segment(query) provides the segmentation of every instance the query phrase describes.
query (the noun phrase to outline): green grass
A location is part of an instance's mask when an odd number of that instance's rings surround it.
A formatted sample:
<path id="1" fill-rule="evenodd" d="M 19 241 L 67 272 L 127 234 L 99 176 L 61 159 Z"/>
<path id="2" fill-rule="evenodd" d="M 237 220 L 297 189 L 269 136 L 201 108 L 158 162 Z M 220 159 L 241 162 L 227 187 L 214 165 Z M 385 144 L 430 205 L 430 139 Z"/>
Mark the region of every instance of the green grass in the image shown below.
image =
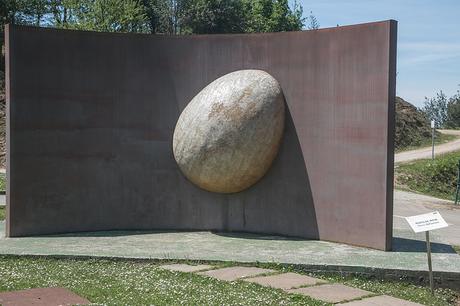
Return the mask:
<path id="1" fill-rule="evenodd" d="M 417 192 L 434 196 L 440 198 L 451 200 L 455 200 L 455 196 L 457 180 L 458 164 L 460 157 L 460 151 L 437 156 L 435 160 L 420 160 L 405 164 L 400 164 L 395 170 L 397 187 Z"/>
<path id="2" fill-rule="evenodd" d="M 0 221 L 5 220 L 5 214 L 6 216 L 5 208 L 4 206 L 0 206 Z"/>
<path id="3" fill-rule="evenodd" d="M 224 282 L 190 273 L 179 273 L 162 270 L 158 268 L 159 261 L 119 261 L 104 259 L 62 259 L 0 256 L 0 291 L 25 289 L 35 287 L 63 286 L 67 288 L 97 304 L 116 305 L 175 305 L 179 304 L 188 305 L 330 305 L 301 295 L 289 294 L 281 290 L 268 288 L 253 284 L 240 281 L 232 282 Z M 454 305 L 455 293 L 449 290 L 436 290 L 435 296 L 431 296 L 428 289 L 402 282 L 395 282 L 316 274 L 314 276 L 368 290 L 375 293 L 392 295 L 428 305 Z M 291 271 L 292 267 L 282 267 L 274 264 L 268 265 L 257 265 L 265 266 L 283 271 Z M 210 263 L 216 265 L 234 265 L 234 263 Z"/>
<path id="4" fill-rule="evenodd" d="M 454 245 L 452 245 L 453 249 L 460 255 L 460 246 Z"/>
<path id="5" fill-rule="evenodd" d="M 4 173 L 0 173 L 0 191 L 5 191 L 6 189 L 6 174 Z"/>
<path id="6" fill-rule="evenodd" d="M 432 146 L 432 140 L 430 139 L 423 139 L 418 145 L 405 147 L 396 149 L 396 153 L 418 149 Z M 439 133 L 435 138 L 435 145 L 437 145 L 445 143 L 458 139 L 458 136 Z"/>
<path id="7" fill-rule="evenodd" d="M 244 282 L 226 282 L 190 273 L 178 273 L 158 269 L 157 263 L 151 262 L 119 261 L 101 260 L 83 260 L 5 257 L 0 257 L 0 291 L 24 289 L 35 287 L 61 286 L 67 288 L 97 304 L 116 305 L 242 305 L 330 305 L 303 296 L 288 294 L 280 290 L 276 290 Z"/>

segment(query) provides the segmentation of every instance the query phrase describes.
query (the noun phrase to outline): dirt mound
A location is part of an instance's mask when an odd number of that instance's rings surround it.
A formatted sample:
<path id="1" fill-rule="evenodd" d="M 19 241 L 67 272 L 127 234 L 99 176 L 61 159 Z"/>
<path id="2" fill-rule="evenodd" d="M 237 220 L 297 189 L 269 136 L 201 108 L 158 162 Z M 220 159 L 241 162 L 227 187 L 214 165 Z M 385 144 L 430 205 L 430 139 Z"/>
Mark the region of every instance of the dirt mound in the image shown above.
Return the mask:
<path id="1" fill-rule="evenodd" d="M 429 120 L 424 113 L 416 108 L 415 106 L 399 97 L 396 97 L 395 106 L 396 110 L 395 131 L 395 149 L 401 149 L 410 146 L 415 146 L 419 145 L 424 141 L 431 138 L 431 129 Z"/>

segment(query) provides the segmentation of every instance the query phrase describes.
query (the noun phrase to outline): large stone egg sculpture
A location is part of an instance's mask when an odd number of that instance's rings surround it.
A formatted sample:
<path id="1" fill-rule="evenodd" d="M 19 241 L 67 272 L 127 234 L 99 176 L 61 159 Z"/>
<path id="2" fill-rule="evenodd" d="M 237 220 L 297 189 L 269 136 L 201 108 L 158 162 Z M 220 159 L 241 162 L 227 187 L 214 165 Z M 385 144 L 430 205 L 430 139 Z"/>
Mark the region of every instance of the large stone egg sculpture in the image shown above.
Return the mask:
<path id="1" fill-rule="evenodd" d="M 249 188 L 263 177 L 270 167 L 277 154 L 283 133 L 285 116 L 285 105 L 283 93 L 277 80 L 267 73 L 260 70 L 241 70 L 224 75 L 211 83 L 195 96 L 186 107 L 178 119 L 173 136 L 173 151 L 175 159 L 181 171 L 191 182 L 205 190 L 222 193 L 234 193 Z"/>

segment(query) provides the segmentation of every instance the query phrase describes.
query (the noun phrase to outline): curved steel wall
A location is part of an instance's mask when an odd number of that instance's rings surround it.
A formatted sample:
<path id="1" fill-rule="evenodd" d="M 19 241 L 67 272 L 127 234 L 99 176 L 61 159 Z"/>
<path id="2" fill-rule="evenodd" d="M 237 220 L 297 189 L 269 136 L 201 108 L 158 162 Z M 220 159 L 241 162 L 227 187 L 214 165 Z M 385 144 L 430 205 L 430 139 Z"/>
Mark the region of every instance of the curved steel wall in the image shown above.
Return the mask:
<path id="1" fill-rule="evenodd" d="M 374 23 L 304 32 L 243 35 L 166 36 L 99 33 L 12 26 L 7 27 L 8 171 L 7 236 L 120 229 L 210 230 L 269 233 L 335 241 L 384 249 L 391 249 L 392 217 L 393 142 L 396 45 L 396 21 Z M 278 156 L 268 174 L 253 187 L 240 193 L 228 195 L 210 193 L 197 188 L 183 177 L 174 160 L 171 145 L 174 126 L 182 110 L 195 94 L 216 78 L 232 71 L 247 68 L 263 69 L 274 76 L 282 85 L 288 108 L 284 139 Z"/>

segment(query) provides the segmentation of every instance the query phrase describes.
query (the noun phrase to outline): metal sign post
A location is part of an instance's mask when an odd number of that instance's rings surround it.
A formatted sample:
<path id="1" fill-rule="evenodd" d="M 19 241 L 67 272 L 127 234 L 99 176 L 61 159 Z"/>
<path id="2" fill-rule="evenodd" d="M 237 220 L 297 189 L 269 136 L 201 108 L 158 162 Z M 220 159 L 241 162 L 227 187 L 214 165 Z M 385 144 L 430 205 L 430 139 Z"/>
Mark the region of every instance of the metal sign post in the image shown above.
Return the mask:
<path id="1" fill-rule="evenodd" d="M 405 218 L 414 232 L 416 233 L 425 232 L 426 236 L 427 255 L 429 275 L 429 281 L 431 293 L 434 294 L 434 286 L 432 265 L 430 240 L 429 231 L 442 228 L 449 226 L 442 217 L 438 211 L 430 213 L 408 217 Z"/>
<path id="2" fill-rule="evenodd" d="M 433 120 L 431 120 L 432 136 L 432 160 L 434 160 L 434 148 L 435 132 L 435 121 Z"/>
<path id="3" fill-rule="evenodd" d="M 433 296 L 434 294 L 433 273 L 432 269 L 431 250 L 430 239 L 429 235 L 429 231 L 426 231 L 426 237 L 427 255 L 429 271 L 429 278 L 430 290 L 432 294 Z"/>

